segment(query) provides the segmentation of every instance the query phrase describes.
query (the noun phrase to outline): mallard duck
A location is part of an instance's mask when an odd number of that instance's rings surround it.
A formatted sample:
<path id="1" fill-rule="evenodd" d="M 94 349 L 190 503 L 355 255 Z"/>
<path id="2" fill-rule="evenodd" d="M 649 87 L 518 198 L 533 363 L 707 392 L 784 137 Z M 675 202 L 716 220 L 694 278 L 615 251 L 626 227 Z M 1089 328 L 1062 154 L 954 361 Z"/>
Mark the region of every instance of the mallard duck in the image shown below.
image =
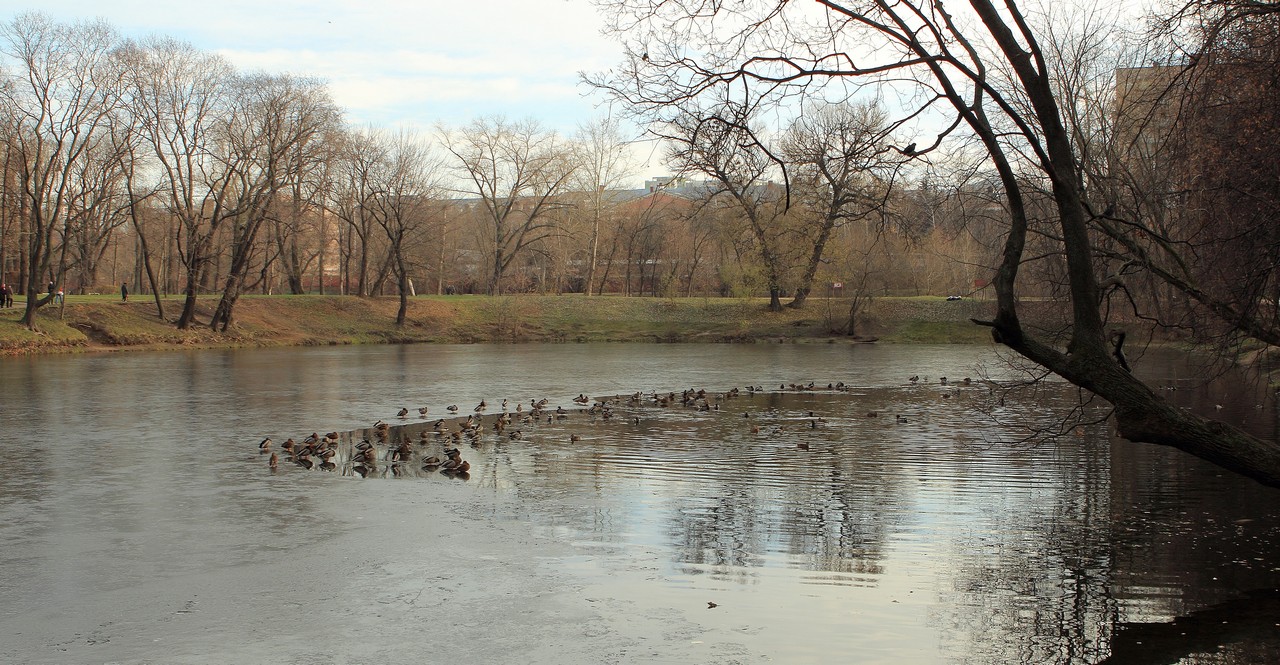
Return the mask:
<path id="1" fill-rule="evenodd" d="M 423 460 L 423 464 L 422 468 L 425 470 L 434 470 L 440 467 L 443 461 L 437 456 L 432 456 Z"/>
<path id="2" fill-rule="evenodd" d="M 571 442 L 580 442 L 581 440 L 581 436 L 577 434 L 571 434 L 570 439 Z"/>
<path id="3" fill-rule="evenodd" d="M 294 461 L 298 465 L 306 469 L 310 469 L 314 467 L 314 463 L 305 452 L 297 456 Z"/>
<path id="4" fill-rule="evenodd" d="M 295 446 L 295 442 L 293 438 L 288 438 L 281 446 L 283 450 L 291 454 L 294 450 Z"/>
<path id="5" fill-rule="evenodd" d="M 478 413 L 483 411 L 487 408 L 486 401 L 482 400 L 476 407 L 474 407 L 473 411 Z"/>
<path id="6" fill-rule="evenodd" d="M 508 400 L 504 397 L 501 404 L 501 408 L 504 413 L 508 410 Z"/>
<path id="7" fill-rule="evenodd" d="M 271 453 L 269 460 L 269 469 L 277 469 L 279 461 L 278 455 L 275 453 Z"/>
<path id="8" fill-rule="evenodd" d="M 591 400 L 582 393 L 579 393 L 581 394 L 571 400 L 579 404 L 586 404 Z"/>
<path id="9" fill-rule="evenodd" d="M 304 439 L 303 443 L 306 445 L 317 443 L 319 439 L 318 433 L 313 432 L 313 433 Z"/>
<path id="10" fill-rule="evenodd" d="M 459 409 L 459 408 L 455 403 L 454 405 L 450 405 L 445 409 L 448 411 L 452 413 L 456 413 Z"/>
<path id="11" fill-rule="evenodd" d="M 262 440 L 259 445 L 260 452 L 264 453 L 268 451 L 272 444 L 272 439 L 268 437 Z"/>
<path id="12" fill-rule="evenodd" d="M 402 419 L 407 418 L 409 412 L 407 408 L 402 408 L 397 412 L 397 416 Z"/>
<path id="13" fill-rule="evenodd" d="M 420 416 L 424 418 L 427 417 L 428 411 L 428 407 L 423 406 L 425 407 L 422 407 L 418 408 L 418 412 Z"/>

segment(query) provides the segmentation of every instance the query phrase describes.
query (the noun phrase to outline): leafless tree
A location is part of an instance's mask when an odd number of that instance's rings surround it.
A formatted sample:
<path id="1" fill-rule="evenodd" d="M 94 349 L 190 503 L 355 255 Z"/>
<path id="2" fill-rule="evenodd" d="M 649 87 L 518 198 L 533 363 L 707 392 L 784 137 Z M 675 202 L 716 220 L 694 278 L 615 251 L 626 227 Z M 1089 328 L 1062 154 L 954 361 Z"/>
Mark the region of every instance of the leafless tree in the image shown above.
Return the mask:
<path id="1" fill-rule="evenodd" d="M 425 234 L 430 225 L 437 223 L 444 213 L 443 188 L 436 182 L 442 170 L 437 159 L 432 156 L 427 145 L 413 135 L 403 132 L 394 136 L 381 136 L 374 139 L 386 147 L 380 152 L 384 157 L 373 175 L 374 192 L 369 202 L 369 213 L 383 231 L 389 244 L 392 272 L 396 278 L 399 297 L 396 325 L 403 326 L 407 318 L 408 300 L 411 293 L 409 256 L 407 251 L 409 243 Z"/>
<path id="2" fill-rule="evenodd" d="M 488 292 L 495 295 L 503 292 L 503 278 L 524 250 L 540 240 L 558 232 L 550 211 L 562 205 L 560 198 L 575 170 L 567 148 L 554 132 L 545 131 L 537 122 L 528 121 L 513 123 L 501 118 L 483 118 L 474 121 L 464 129 L 452 132 L 443 132 L 445 149 L 454 157 L 456 166 L 467 186 L 463 193 L 476 196 L 484 213 L 484 248 L 490 261 Z"/>
<path id="3" fill-rule="evenodd" d="M 802 219 L 796 230 L 804 239 L 804 245 L 810 248 L 789 307 L 801 308 L 810 292 L 832 232 L 842 224 L 866 218 L 884 209 L 900 159 L 884 148 L 888 125 L 885 112 L 874 102 L 820 106 L 795 119 L 784 136 L 780 153 L 791 169 Z"/>
<path id="4" fill-rule="evenodd" d="M 794 236 L 785 220 L 789 210 L 786 194 L 770 180 L 777 160 L 764 144 L 760 128 L 753 127 L 752 106 L 725 100 L 708 109 L 685 106 L 677 108 L 653 131 L 670 145 L 669 160 L 678 172 L 699 174 L 713 180 L 718 188 L 709 197 L 731 202 L 750 232 L 770 296 L 770 311 L 782 311 L 781 298 L 794 244 Z"/>
<path id="5" fill-rule="evenodd" d="M 93 169 L 95 146 L 102 146 L 120 99 L 122 68 L 115 52 L 119 41 L 114 31 L 103 22 L 59 24 L 40 14 L 23 14 L 0 27 L 0 48 L 14 69 L 0 89 L 0 113 L 9 121 L 12 155 L 25 218 L 22 245 L 29 271 L 23 325 L 35 330 L 37 310 L 52 300 L 54 287 L 62 284 L 68 263 L 67 235 L 74 221 L 74 202 L 86 202 L 99 183 L 99 178 L 85 178 Z M 50 293 L 39 297 L 40 277 L 49 277 Z"/>
<path id="6" fill-rule="evenodd" d="M 576 166 L 572 183 L 582 201 L 578 206 L 589 218 L 590 228 L 586 242 L 586 272 L 584 276 L 584 288 L 587 296 L 593 295 L 599 251 L 601 224 L 618 202 L 613 197 L 613 193 L 630 174 L 627 168 L 628 144 L 624 141 L 617 118 L 605 117 L 580 126 L 574 140 L 573 159 Z"/>
<path id="7" fill-rule="evenodd" d="M 213 243 L 224 222 L 240 213 L 232 207 L 238 179 L 233 162 L 224 152 L 229 140 L 222 132 L 235 122 L 227 118 L 232 109 L 235 72 L 223 58 L 198 51 L 192 45 L 171 39 L 155 38 L 133 44 L 126 55 L 131 73 L 129 81 L 133 113 L 150 145 L 162 184 L 157 198 L 163 207 L 179 221 L 176 241 L 179 258 L 185 270 L 185 302 L 176 326 L 187 329 L 194 323 L 199 283 L 214 250 Z"/>
<path id="8" fill-rule="evenodd" d="M 277 196 L 313 169 L 319 153 L 327 152 L 325 140 L 337 123 L 340 114 L 320 81 L 289 76 L 254 75 L 240 78 L 234 111 L 227 116 L 223 137 L 227 149 L 224 162 L 235 184 L 224 200 L 236 214 L 232 236 L 231 259 L 221 298 L 210 323 L 212 328 L 225 332 L 230 325 L 233 308 L 244 289 L 244 283 L 255 252 L 261 251 L 258 241 L 259 232 L 278 203 Z"/>
<path id="9" fill-rule="evenodd" d="M 943 3 L 872 2 L 855 5 L 826 1 L 814 8 L 783 2 L 728 5 L 710 0 L 674 0 L 660 3 L 624 0 L 609 4 L 617 35 L 628 45 L 628 58 L 614 75 L 596 80 L 620 101 L 640 109 L 664 109 L 703 96 L 722 96 L 740 88 L 783 109 L 806 98 L 845 99 L 864 86 L 911 86 L 902 120 L 939 114 L 941 120 L 927 137 L 896 148 L 908 157 L 932 150 L 961 126 L 981 143 L 1003 191 L 1010 218 L 993 281 L 997 301 L 995 318 L 977 323 L 991 328 L 994 340 L 1111 403 L 1120 435 L 1130 440 L 1170 445 L 1267 484 L 1280 486 L 1280 445 L 1257 438 L 1227 424 L 1175 407 L 1130 373 L 1105 324 L 1093 232 L 1107 211 L 1094 210 L 1082 184 L 1077 147 L 1064 121 L 1047 54 L 1031 21 L 1018 4 L 971 0 L 962 14 L 952 13 Z M 1064 268 L 1064 286 L 1071 305 L 1070 327 L 1064 340 L 1041 337 L 1021 321 L 1017 291 L 1033 219 L 1030 185 L 1049 194 L 1053 239 Z"/>

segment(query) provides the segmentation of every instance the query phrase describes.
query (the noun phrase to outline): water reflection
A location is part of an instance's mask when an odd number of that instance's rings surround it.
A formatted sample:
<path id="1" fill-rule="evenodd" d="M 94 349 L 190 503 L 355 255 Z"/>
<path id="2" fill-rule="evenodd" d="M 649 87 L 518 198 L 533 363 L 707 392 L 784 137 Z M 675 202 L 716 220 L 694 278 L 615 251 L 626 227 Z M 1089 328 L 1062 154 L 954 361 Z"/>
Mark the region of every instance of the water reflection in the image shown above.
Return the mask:
<path id="1" fill-rule="evenodd" d="M 24 360 L 0 363 L 9 436 L 0 441 L 7 458 L 28 460 L 0 471 L 0 562 L 11 613 L 44 604 L 71 605 L 85 588 L 119 589 L 152 577 L 297 553 L 344 528 L 338 523 L 300 523 L 298 509 L 350 492 L 351 483 L 410 483 L 428 493 L 435 484 L 463 482 L 423 463 L 453 447 L 469 462 L 468 491 L 513 496 L 497 519 L 525 521 L 572 543 L 590 559 L 564 563 L 617 597 L 642 596 L 675 606 L 694 590 L 700 605 L 714 596 L 742 630 L 734 638 L 752 653 L 784 661 L 819 661 L 835 653 L 858 653 L 860 662 L 1116 662 L 1155 640 L 1169 659 L 1213 651 L 1217 662 L 1245 662 L 1278 646 L 1264 619 L 1221 633 L 1225 649 L 1208 644 L 1212 621 L 1223 612 L 1273 616 L 1275 588 L 1280 520 L 1275 493 L 1167 449 L 1111 441 L 1106 423 L 1067 428 L 1065 436 L 1028 446 L 1026 432 L 1059 428 L 1061 414 L 1075 409 L 1086 423 L 1106 414 L 1060 383 L 1042 388 L 1033 401 L 1003 401 L 984 382 L 942 386 L 937 375 L 962 376 L 993 360 L 965 348 L 547 346 L 357 348 Z M 611 417 L 572 407 L 566 418 L 520 413 L 499 432 L 491 412 L 476 436 L 433 427 L 445 405 L 548 397 L 552 409 L 579 394 L 624 394 L 690 388 L 711 390 L 706 406 L 619 400 Z M 339 429 L 330 464 L 308 470 L 284 460 L 273 477 L 255 446 L 264 434 L 280 440 Z M 1275 411 L 1231 385 L 1176 390 L 1178 400 L 1203 395 L 1246 406 L 1240 420 L 1272 432 Z M 991 415 L 1023 429 L 1001 428 Z"/>

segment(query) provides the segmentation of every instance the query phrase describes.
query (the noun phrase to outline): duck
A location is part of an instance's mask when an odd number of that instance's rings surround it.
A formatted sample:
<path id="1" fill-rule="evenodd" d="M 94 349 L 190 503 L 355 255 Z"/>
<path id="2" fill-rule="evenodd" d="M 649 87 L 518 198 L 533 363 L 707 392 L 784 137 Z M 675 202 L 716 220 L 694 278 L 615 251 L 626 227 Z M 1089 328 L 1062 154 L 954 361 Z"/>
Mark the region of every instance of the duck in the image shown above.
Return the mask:
<path id="1" fill-rule="evenodd" d="M 522 434 L 521 430 L 514 430 L 507 435 L 510 440 L 518 440 L 522 438 Z"/>
<path id="2" fill-rule="evenodd" d="M 896 423 L 903 424 L 907 423 L 908 419 L 900 414 L 895 416 Z"/>
<path id="3" fill-rule="evenodd" d="M 268 437 L 262 440 L 259 445 L 259 450 L 264 453 L 268 451 L 272 444 L 272 438 Z"/>
<path id="4" fill-rule="evenodd" d="M 423 464 L 422 466 L 423 470 L 434 470 L 440 467 L 443 461 L 437 456 L 432 456 L 423 460 Z"/>
<path id="5" fill-rule="evenodd" d="M 581 440 L 581 436 L 577 434 L 571 434 L 570 439 L 571 442 L 580 442 Z"/>
<path id="6" fill-rule="evenodd" d="M 269 460 L 269 468 L 273 470 L 277 469 L 279 461 L 278 455 L 275 453 L 271 453 Z"/>
<path id="7" fill-rule="evenodd" d="M 944 377 L 940 377 L 940 385 L 944 386 L 948 385 L 948 381 L 947 377 L 943 376 Z"/>
<path id="8" fill-rule="evenodd" d="M 580 393 L 580 395 L 572 399 L 572 401 L 579 404 L 587 404 L 590 400 L 590 398 L 586 397 L 584 393 Z"/>
<path id="9" fill-rule="evenodd" d="M 294 452 L 295 442 L 293 438 L 288 438 L 281 446 L 283 450 L 291 454 Z"/>
<path id="10" fill-rule="evenodd" d="M 407 408 L 402 408 L 397 412 L 397 416 L 402 419 L 407 418 L 409 411 Z"/>
<path id="11" fill-rule="evenodd" d="M 487 408 L 486 401 L 482 400 L 473 410 L 478 413 L 483 411 Z"/>
<path id="12" fill-rule="evenodd" d="M 459 408 L 455 403 L 454 405 L 450 405 L 445 409 L 448 411 L 452 413 L 457 413 L 459 409 Z"/>
<path id="13" fill-rule="evenodd" d="M 920 379 L 919 375 L 913 375 L 908 379 L 912 384 L 917 383 Z"/>
<path id="14" fill-rule="evenodd" d="M 309 469 L 313 468 L 314 464 L 309 457 L 305 452 L 298 455 L 294 460 L 296 464 L 306 469 Z"/>
<path id="15" fill-rule="evenodd" d="M 810 444 L 806 442 L 802 442 L 797 444 L 797 448 L 801 450 L 809 450 L 810 448 Z"/>
<path id="16" fill-rule="evenodd" d="M 303 441 L 304 445 L 308 445 L 313 444 L 319 441 L 319 434 L 314 432 L 307 437 Z"/>
<path id="17" fill-rule="evenodd" d="M 423 418 L 427 417 L 429 409 L 426 406 L 418 408 L 419 415 Z"/>

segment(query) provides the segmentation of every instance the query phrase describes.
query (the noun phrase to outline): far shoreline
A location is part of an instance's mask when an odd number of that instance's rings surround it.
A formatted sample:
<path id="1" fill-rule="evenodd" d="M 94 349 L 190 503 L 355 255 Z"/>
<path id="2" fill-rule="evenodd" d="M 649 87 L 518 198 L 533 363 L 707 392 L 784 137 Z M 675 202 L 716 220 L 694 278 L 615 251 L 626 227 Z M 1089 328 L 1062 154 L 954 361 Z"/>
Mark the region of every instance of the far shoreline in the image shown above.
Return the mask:
<path id="1" fill-rule="evenodd" d="M 841 330 L 848 315 L 848 300 L 813 298 L 802 308 L 769 313 L 766 298 L 672 298 L 522 294 L 501 296 L 463 295 L 411 297 L 405 325 L 394 325 L 399 300 L 396 296 L 249 295 L 237 303 L 230 332 L 212 332 L 207 323 L 218 298 L 209 295 L 200 299 L 196 326 L 180 331 L 173 325 L 183 301 L 179 295 L 163 298 L 166 320 L 157 318 L 154 298 L 134 294 L 127 303 L 112 295 L 67 296 L 65 305 L 47 305 L 39 311 L 39 332 L 31 332 L 18 323 L 24 311 L 18 301 L 12 309 L 0 309 L 0 355 L 11 356 L 97 352 L 436 343 L 603 342 L 640 343 L 864 343 L 991 344 L 990 332 L 969 319 L 989 317 L 995 304 L 981 299 L 948 300 L 940 296 L 874 298 L 860 312 L 855 336 Z M 1041 309 L 1056 316 L 1057 305 L 1043 302 Z"/>

